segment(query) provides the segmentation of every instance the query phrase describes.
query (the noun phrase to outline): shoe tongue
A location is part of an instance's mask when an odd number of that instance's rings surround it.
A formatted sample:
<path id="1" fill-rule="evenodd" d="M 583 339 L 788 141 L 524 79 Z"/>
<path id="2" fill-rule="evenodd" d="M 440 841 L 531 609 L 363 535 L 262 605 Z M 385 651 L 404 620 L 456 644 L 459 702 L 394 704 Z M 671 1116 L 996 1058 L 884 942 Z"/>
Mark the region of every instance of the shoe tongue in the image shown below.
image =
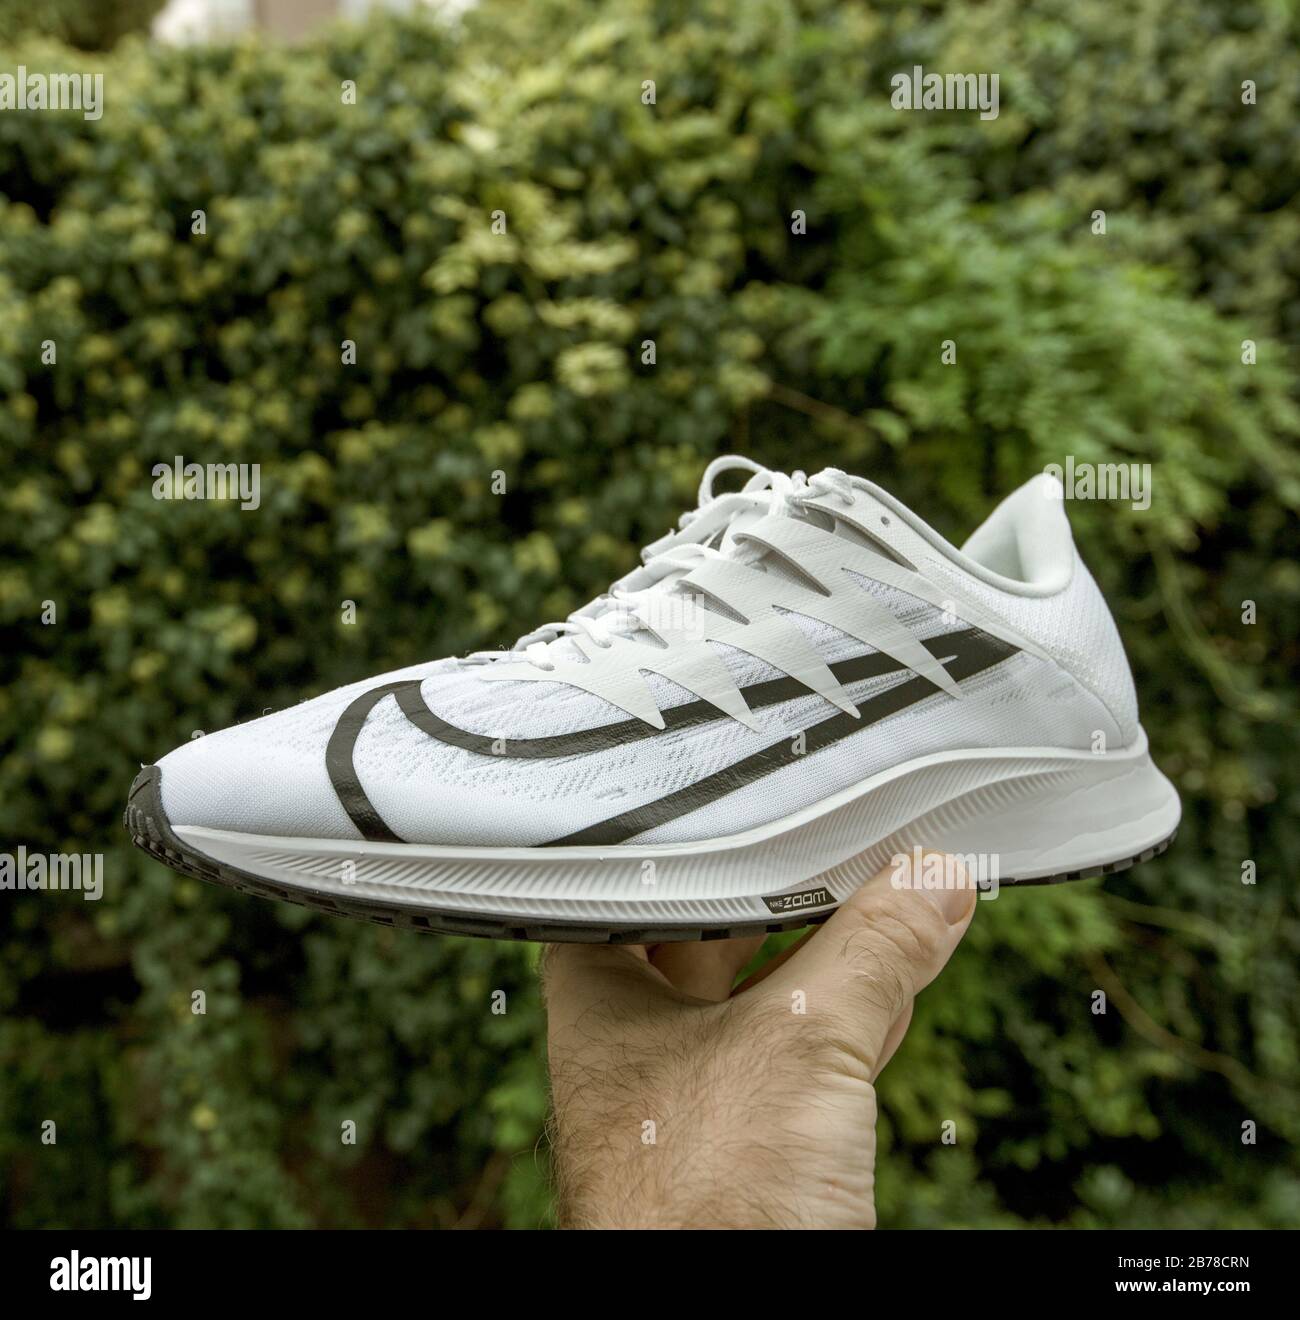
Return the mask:
<path id="1" fill-rule="evenodd" d="M 721 553 L 737 558 L 744 562 L 757 558 L 757 547 L 751 542 L 737 541 L 737 537 L 744 533 L 770 514 L 791 513 L 790 507 L 783 502 L 774 501 L 771 510 L 746 510 L 737 515 L 725 528 L 721 537 L 717 542 L 717 547 Z"/>
<path id="2" fill-rule="evenodd" d="M 738 538 L 764 518 L 772 515 L 792 517 L 805 522 L 811 518 L 784 499 L 774 497 L 765 508 L 745 509 L 735 515 L 720 533 L 708 543 L 728 557 L 763 571 L 798 580 L 781 559 L 754 542 Z M 620 603 L 610 602 L 598 617 L 605 619 L 610 631 L 632 640 L 657 645 L 655 638 Z M 549 643 L 550 650 L 556 659 L 583 659 L 583 653 L 570 635 Z M 646 592 L 671 592 L 690 570 L 682 569 L 662 578 Z M 800 490 L 804 484 L 801 475 L 794 477 L 773 473 L 773 484 L 779 492 Z M 701 600 L 701 606 L 709 608 L 707 600 Z M 814 514 L 811 521 L 820 521 Z"/>
<path id="3" fill-rule="evenodd" d="M 774 498 L 768 507 L 743 510 L 733 517 L 719 535 L 715 535 L 709 543 L 721 553 L 739 562 L 784 576 L 792 576 L 779 558 L 756 543 L 742 539 L 744 532 L 770 515 L 803 518 L 801 513 L 783 500 Z M 603 614 L 612 632 L 628 638 L 654 644 L 654 636 L 620 605 L 612 602 Z M 647 593 L 671 593 L 690 570 L 682 569 L 662 577 Z M 570 637 L 564 637 L 551 644 L 558 656 L 577 658 L 579 654 Z M 703 608 L 711 608 L 705 598 L 700 603 Z"/>

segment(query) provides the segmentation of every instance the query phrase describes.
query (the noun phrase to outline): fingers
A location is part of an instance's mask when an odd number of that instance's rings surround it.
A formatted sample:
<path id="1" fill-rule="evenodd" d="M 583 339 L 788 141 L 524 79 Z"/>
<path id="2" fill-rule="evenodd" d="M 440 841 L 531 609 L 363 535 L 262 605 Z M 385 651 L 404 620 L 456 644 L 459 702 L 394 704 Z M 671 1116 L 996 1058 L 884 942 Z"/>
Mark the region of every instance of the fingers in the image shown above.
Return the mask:
<path id="1" fill-rule="evenodd" d="M 733 993 L 740 994 L 759 984 L 773 974 L 812 939 L 823 926 L 816 925 L 803 932 L 800 938 L 775 954 L 742 983 Z"/>
<path id="2" fill-rule="evenodd" d="M 719 1001 L 729 998 L 735 977 L 757 952 L 766 937 L 760 936 L 700 942 L 675 942 L 656 946 L 650 951 L 649 960 L 678 990 L 697 999 Z"/>
<path id="3" fill-rule="evenodd" d="M 580 944 L 550 945 L 544 950 L 541 962 L 542 986 L 552 1026 L 562 1025 L 597 1003 L 610 1004 L 635 1000 L 638 1006 L 663 997 L 671 989 L 688 998 L 717 1002 L 728 999 L 736 976 L 762 946 L 763 935 L 729 940 L 666 943 L 650 947 Z"/>
<path id="4" fill-rule="evenodd" d="M 540 963 L 541 983 L 551 1031 L 570 1026 L 595 1005 L 634 1003 L 640 1006 L 671 993 L 671 988 L 660 972 L 651 966 L 643 949 L 599 944 L 553 944 L 545 947 Z"/>
<path id="5" fill-rule="evenodd" d="M 767 987 L 777 993 L 803 992 L 808 1012 L 833 1021 L 842 1046 L 857 1056 L 871 1076 L 877 1074 L 901 1039 L 905 1026 L 892 1038 L 894 1025 L 908 1016 L 915 995 L 939 974 L 967 929 L 976 905 L 977 891 L 955 858 L 927 853 L 918 869 L 909 858 L 900 858 L 898 866 L 883 869 L 841 906 L 814 941 L 799 944 L 799 952 L 768 978 Z M 924 887 L 935 884 L 937 876 L 945 887 Z"/>
<path id="6" fill-rule="evenodd" d="M 914 996 L 939 973 L 968 927 L 976 904 L 976 890 L 955 858 L 926 853 L 917 869 L 909 857 L 879 873 L 841 906 L 832 919 L 774 958 L 744 984 L 743 992 L 764 982 L 779 995 L 800 990 L 810 1012 L 820 1011 L 835 1022 L 838 1036 L 861 1060 L 873 1079 L 886 1064 L 907 1032 Z M 736 975 L 761 947 L 762 936 L 735 940 L 664 944 L 645 949 L 603 945 L 552 945 L 543 956 L 543 988 L 552 1030 L 572 1024 L 597 1005 L 643 1009 L 654 1004 L 685 1000 L 719 1002 L 728 998 Z"/>

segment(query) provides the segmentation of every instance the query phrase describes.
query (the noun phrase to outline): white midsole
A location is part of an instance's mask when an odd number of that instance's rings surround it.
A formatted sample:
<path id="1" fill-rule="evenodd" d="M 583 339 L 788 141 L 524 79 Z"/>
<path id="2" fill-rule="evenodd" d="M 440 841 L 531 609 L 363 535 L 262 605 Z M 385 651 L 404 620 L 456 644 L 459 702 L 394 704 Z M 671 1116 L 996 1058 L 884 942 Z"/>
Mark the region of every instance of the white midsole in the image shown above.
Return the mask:
<path id="1" fill-rule="evenodd" d="M 921 846 L 971 856 L 997 880 L 1024 880 L 1087 870 L 1131 859 L 1169 838 L 1181 818 L 1178 794 L 1150 760 L 1144 732 L 1131 747 L 1108 754 L 1053 748 L 976 749 L 927 755 L 895 766 L 793 815 L 738 834 L 686 843 L 587 847 L 489 848 L 267 836 L 189 826 L 172 827 L 186 846 L 230 867 L 310 893 L 377 903 L 389 908 L 587 923 L 714 925 L 773 920 L 770 896 L 823 887 L 835 904 L 896 856 Z M 832 905 L 821 897 L 812 906 Z"/>

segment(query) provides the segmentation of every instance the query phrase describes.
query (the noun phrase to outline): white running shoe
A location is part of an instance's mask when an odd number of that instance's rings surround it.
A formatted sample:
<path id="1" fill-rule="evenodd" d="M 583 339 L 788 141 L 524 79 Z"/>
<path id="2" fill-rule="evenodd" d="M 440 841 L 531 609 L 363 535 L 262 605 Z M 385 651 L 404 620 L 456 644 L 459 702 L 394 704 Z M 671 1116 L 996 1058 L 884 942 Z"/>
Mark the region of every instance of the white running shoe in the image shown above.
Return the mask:
<path id="1" fill-rule="evenodd" d="M 696 510 L 642 553 L 643 564 L 574 616 L 523 637 L 513 650 L 426 663 L 342 688 L 292 708 L 182 745 L 136 777 L 125 816 L 135 842 L 177 870 L 257 893 L 425 930 L 531 939 L 651 942 L 778 930 L 823 918 L 873 872 L 919 846 L 960 854 L 986 884 L 1041 883 L 1119 870 L 1164 850 L 1180 821 L 1179 798 L 1149 757 L 1128 665 L 1111 614 L 1073 544 L 1058 482 L 1040 475 L 1006 498 L 959 551 L 880 487 L 830 468 L 808 479 L 727 457 L 709 464 Z M 716 475 L 737 466 L 753 474 L 739 493 L 713 494 Z"/>

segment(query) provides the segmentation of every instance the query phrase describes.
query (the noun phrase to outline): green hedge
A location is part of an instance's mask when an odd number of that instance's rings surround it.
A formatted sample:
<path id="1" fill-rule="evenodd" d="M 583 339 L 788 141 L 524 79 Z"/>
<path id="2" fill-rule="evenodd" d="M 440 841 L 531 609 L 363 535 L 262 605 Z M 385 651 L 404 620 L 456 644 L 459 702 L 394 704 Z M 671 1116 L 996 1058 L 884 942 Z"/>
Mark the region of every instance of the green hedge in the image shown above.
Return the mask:
<path id="1" fill-rule="evenodd" d="M 960 540 L 1000 492 L 1062 457 L 1153 464 L 1153 508 L 1079 504 L 1070 509 L 1084 553 L 1117 608 L 1156 754 L 1183 792 L 1186 824 L 1172 854 L 1129 875 L 989 903 L 882 1082 L 881 1222 L 897 1224 L 1299 1223 L 1295 754 L 1297 418 L 1287 336 L 1296 168 L 1286 118 L 1267 97 L 1251 118 L 1231 91 L 1246 76 L 1278 96 L 1298 78 L 1290 6 L 1239 5 L 1224 36 L 1216 4 L 1151 3 L 1111 23 L 1111 4 L 576 3 L 483 4 L 457 33 L 398 19 L 338 29 L 305 50 L 255 44 L 167 52 L 128 42 L 106 61 L 104 118 L 0 113 L 0 628 L 4 628 L 0 836 L 34 850 L 105 850 L 105 900 L 7 895 L 0 912 L 0 1147 L 6 1215 L 14 1224 L 535 1224 L 546 1219 L 542 1029 L 530 947 L 404 935 L 258 902 L 178 878 L 127 847 L 118 817 L 134 768 L 189 737 L 383 669 L 512 638 L 583 603 L 689 504 L 704 460 L 735 447 L 780 468 L 842 466 L 882 481 Z M 891 111 L 888 76 L 911 65 L 1003 73 L 1001 117 Z M 262 464 L 261 508 L 153 500 L 150 468 L 174 457 Z M 33 43 L 20 52 L 29 69 L 79 67 L 73 53 Z M 942 1120 L 958 1121 L 959 1145 L 938 1144 Z M 1107 236 L 1089 232 L 1094 206 L 1108 210 Z"/>
<path id="2" fill-rule="evenodd" d="M 107 50 L 129 33 L 146 31 L 168 0 L 69 0 L 41 0 L 40 5 L 33 5 L 30 0 L 0 0 L 0 47 L 14 47 L 36 35 L 55 38 L 86 50 Z"/>

